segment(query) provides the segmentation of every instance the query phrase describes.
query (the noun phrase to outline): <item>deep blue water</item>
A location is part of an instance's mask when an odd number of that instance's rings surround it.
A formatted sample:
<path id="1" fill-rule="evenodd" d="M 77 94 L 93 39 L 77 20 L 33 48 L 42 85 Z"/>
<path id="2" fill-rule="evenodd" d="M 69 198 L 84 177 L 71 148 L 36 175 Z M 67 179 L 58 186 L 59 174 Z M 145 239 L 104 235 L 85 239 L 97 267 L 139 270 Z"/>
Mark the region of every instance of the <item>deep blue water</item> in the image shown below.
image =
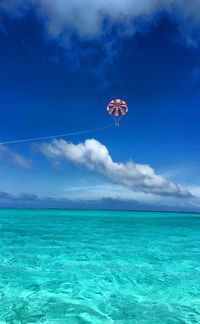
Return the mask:
<path id="1" fill-rule="evenodd" d="M 0 323 L 112 323 L 121 324 L 138 323 L 163 324 L 200 323 L 200 215 L 194 214 L 96 211 L 38 210 L 17 210 L 1 209 L 0 217 Z"/>

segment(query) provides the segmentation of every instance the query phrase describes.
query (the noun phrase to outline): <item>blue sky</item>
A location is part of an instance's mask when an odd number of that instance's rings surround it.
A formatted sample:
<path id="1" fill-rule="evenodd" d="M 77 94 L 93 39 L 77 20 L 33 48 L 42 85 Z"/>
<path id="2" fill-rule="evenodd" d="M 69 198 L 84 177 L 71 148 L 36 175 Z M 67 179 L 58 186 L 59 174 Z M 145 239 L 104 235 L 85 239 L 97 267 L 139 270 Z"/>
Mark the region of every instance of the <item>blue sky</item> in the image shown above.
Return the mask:
<path id="1" fill-rule="evenodd" d="M 102 1 L 96 0 L 88 8 L 88 1 L 41 1 L 14 1 L 2 0 L 0 6 L 0 113 L 0 141 L 5 141 L 67 133 L 107 126 L 112 122 L 106 112 L 106 106 L 111 99 L 120 97 L 125 100 L 129 107 L 129 113 L 122 121 L 119 128 L 113 127 L 97 132 L 72 136 L 64 139 L 7 145 L 0 147 L 0 206 L 67 207 L 129 208 L 146 209 L 200 210 L 200 152 L 199 148 L 200 130 L 199 126 L 200 114 L 199 104 L 200 100 L 200 16 L 197 9 L 200 4 L 196 1 L 190 6 L 187 1 L 119 1 Z"/>

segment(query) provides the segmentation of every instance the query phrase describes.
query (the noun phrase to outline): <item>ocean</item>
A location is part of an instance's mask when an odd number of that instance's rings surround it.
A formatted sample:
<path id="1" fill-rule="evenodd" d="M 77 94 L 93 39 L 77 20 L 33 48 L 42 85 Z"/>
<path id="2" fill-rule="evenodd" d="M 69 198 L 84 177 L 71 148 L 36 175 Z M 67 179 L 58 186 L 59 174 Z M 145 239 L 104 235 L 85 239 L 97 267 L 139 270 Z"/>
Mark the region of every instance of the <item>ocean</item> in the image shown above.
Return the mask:
<path id="1" fill-rule="evenodd" d="M 200 323 L 200 214 L 145 212 L 103 211 L 69 210 L 40 210 L 0 209 L 0 323 L 70 323 L 74 324 L 99 323 L 175 324 Z"/>

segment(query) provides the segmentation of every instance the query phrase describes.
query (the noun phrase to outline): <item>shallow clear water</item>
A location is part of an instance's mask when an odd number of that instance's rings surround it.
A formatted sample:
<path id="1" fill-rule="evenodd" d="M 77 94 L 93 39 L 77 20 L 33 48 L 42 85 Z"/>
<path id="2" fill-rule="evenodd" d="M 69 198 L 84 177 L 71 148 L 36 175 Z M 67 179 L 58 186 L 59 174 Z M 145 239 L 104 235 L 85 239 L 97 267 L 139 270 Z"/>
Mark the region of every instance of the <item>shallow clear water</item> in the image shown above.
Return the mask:
<path id="1" fill-rule="evenodd" d="M 5 210 L 0 210 L 0 323 L 126 323 L 144 323 L 157 324 L 200 323 L 200 215 L 193 214 L 126 212 L 43 210 Z"/>

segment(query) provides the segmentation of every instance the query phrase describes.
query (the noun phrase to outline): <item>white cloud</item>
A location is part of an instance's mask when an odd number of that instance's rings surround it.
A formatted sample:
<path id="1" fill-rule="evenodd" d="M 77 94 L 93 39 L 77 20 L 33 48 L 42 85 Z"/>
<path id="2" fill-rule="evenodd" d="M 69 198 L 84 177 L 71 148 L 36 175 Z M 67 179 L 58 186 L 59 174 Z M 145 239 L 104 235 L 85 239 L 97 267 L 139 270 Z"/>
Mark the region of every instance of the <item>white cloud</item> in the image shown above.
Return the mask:
<path id="1" fill-rule="evenodd" d="M 125 32 L 131 34 L 137 29 L 138 23 L 133 24 L 140 18 L 146 22 L 150 22 L 161 12 L 165 12 L 172 16 L 177 23 L 181 32 L 185 34 L 185 39 L 188 44 L 195 44 L 196 40 L 194 39 L 200 25 L 200 0 L 194 0 L 191 1 L 185 0 L 99 0 L 31 0 L 1 0 L 0 5 L 0 11 L 19 17 L 24 15 L 31 10 L 36 13 L 41 22 L 42 20 L 49 36 L 58 39 L 66 40 L 70 34 L 69 29 L 77 33 L 82 37 L 91 37 L 100 35 L 105 32 L 102 23 L 107 16 L 110 26 L 114 21 L 120 24 Z M 134 27 L 131 28 L 132 22 Z"/>
<path id="2" fill-rule="evenodd" d="M 200 199 L 200 186 L 190 186 L 189 189 L 192 194 L 196 197 Z M 199 203 L 199 207 L 200 205 L 200 201 L 198 201 Z"/>
<path id="3" fill-rule="evenodd" d="M 28 160 L 27 160 L 21 155 L 9 149 L 8 148 L 8 147 L 4 145 L 0 145 L 0 160 L 5 160 L 12 164 L 22 168 L 30 168 L 31 164 L 32 163 Z"/>
<path id="4" fill-rule="evenodd" d="M 103 175 L 114 183 L 119 184 L 127 188 L 129 188 L 135 191 L 139 191 L 163 196 L 182 197 L 192 197 L 191 193 L 187 189 L 168 181 L 164 178 L 156 174 L 153 168 L 148 165 L 134 163 L 132 160 L 125 163 L 117 162 L 113 161 L 106 146 L 94 139 L 87 139 L 85 142 L 77 144 L 70 143 L 63 140 L 58 140 L 54 139 L 50 144 L 44 143 L 39 146 L 40 151 L 46 156 L 56 161 L 59 161 L 65 159 L 84 166 L 93 171 Z"/>

